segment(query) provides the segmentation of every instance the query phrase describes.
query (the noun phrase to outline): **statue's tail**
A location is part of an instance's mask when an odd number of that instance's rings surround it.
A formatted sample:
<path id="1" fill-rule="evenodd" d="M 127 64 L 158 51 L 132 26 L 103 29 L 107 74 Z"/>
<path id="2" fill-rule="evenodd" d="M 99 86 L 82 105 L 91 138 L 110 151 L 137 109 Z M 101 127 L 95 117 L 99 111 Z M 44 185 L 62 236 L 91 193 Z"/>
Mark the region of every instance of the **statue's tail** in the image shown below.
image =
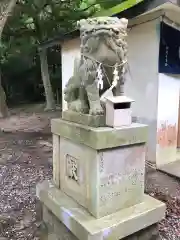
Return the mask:
<path id="1" fill-rule="evenodd" d="M 64 92 L 64 100 L 68 102 L 68 99 L 70 99 L 70 94 L 71 96 L 72 90 L 73 92 L 75 88 L 73 82 L 74 84 L 74 79 L 73 81 L 74 77 L 73 75 L 69 80 L 65 87 Z"/>
<path id="2" fill-rule="evenodd" d="M 75 58 L 74 62 L 74 66 L 73 75 L 69 80 L 65 87 L 64 92 L 64 97 L 65 101 L 69 102 L 67 101 L 72 98 L 72 94 L 73 96 L 75 91 L 78 87 L 79 89 L 79 82 L 78 73 L 78 69 L 80 65 L 80 60 L 79 58 Z"/>

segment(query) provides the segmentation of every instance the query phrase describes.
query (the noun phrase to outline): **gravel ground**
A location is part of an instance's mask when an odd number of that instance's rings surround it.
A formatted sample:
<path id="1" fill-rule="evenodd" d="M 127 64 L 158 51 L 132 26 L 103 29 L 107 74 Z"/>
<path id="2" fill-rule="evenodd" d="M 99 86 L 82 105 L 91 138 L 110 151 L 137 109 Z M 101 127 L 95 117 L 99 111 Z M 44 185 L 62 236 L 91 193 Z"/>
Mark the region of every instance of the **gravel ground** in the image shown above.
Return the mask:
<path id="1" fill-rule="evenodd" d="M 35 195 L 36 184 L 44 179 L 52 179 L 52 140 L 50 130 L 50 118 L 60 116 L 60 112 L 46 113 L 42 113 L 41 107 L 36 108 L 36 112 L 33 107 L 24 109 L 13 110 L 12 113 L 17 113 L 6 120 L 0 120 L 0 193 L 0 240 L 5 240 L 9 239 L 16 240 L 34 240 L 45 239 L 45 232 L 42 228 L 41 209 L 41 205 Z M 146 179 L 146 192 L 152 196 L 163 201 L 167 204 L 167 210 L 166 217 L 159 225 L 161 236 L 163 240 L 180 240 L 180 181 L 163 173 L 147 168 Z M 34 114 L 31 113 L 34 110 Z"/>
<path id="2" fill-rule="evenodd" d="M 166 218 L 160 222 L 159 227 L 162 239 L 165 240 L 180 240 L 180 180 L 165 174 L 161 172 L 157 171 L 147 168 L 146 181 L 146 193 L 166 203 L 167 209 L 166 214 Z"/>
<path id="3" fill-rule="evenodd" d="M 0 240 L 10 239 L 23 240 L 35 240 L 42 239 L 43 234 L 44 234 L 41 228 L 41 205 L 35 195 L 36 184 L 40 181 L 52 178 L 52 140 L 50 130 L 50 119 L 53 117 L 59 117 L 60 112 L 44 113 L 30 113 L 31 109 L 17 109 L 16 115 L 12 115 L 9 119 L 0 120 L 0 188 Z M 38 107 L 38 111 L 41 111 L 42 109 Z"/>

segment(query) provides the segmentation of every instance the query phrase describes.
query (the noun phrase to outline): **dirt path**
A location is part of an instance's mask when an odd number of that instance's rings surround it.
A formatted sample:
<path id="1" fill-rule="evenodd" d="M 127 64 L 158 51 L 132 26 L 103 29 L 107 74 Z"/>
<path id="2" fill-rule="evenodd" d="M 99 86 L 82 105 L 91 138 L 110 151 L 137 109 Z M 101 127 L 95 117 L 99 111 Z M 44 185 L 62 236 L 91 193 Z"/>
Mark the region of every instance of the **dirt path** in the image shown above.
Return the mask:
<path id="1" fill-rule="evenodd" d="M 17 113 L 7 120 L 0 120 L 0 207 L 0 240 L 5 240 L 9 239 L 16 240 L 37 240 L 41 239 L 44 232 L 42 228 L 41 210 L 41 206 L 35 195 L 36 184 L 44 179 L 52 179 L 52 139 L 50 131 L 50 119 L 56 117 L 60 117 L 60 112 L 48 113 L 43 113 L 39 106 L 33 115 L 31 111 L 35 108 L 18 109 Z M 162 239 L 167 240 L 180 240 L 180 181 L 176 179 L 159 172 L 147 168 L 146 181 L 146 192 L 151 195 L 165 202 L 168 208 L 166 218 L 159 225 Z"/>

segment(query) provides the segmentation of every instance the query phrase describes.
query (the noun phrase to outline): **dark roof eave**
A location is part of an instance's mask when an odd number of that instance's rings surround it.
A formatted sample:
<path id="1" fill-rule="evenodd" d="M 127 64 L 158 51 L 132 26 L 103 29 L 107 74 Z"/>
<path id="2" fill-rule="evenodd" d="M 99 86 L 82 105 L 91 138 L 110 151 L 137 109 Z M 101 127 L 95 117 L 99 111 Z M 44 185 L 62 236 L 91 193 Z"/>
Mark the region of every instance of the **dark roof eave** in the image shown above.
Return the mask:
<path id="1" fill-rule="evenodd" d="M 43 42 L 39 45 L 38 50 L 40 51 L 44 49 L 46 49 L 55 45 L 60 45 L 65 41 L 73 39 L 79 37 L 79 30 L 75 29 L 77 30 L 74 30 L 63 35 L 64 34 L 61 34 L 53 38 Z"/>

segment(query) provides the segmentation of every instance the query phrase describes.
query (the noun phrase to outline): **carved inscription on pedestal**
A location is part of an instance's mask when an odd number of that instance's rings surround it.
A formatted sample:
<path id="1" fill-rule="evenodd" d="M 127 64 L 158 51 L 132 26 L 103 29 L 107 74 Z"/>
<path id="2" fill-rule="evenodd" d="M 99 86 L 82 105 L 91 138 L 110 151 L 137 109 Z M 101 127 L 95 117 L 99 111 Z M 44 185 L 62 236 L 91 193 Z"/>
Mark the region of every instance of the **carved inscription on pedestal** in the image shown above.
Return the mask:
<path id="1" fill-rule="evenodd" d="M 131 205 L 140 201 L 141 197 L 143 196 L 144 188 L 144 160 L 145 158 L 144 147 L 140 146 L 135 147 L 127 148 L 115 150 L 111 150 L 111 152 L 105 152 L 99 156 L 99 171 L 100 175 L 99 184 L 99 193 L 100 193 L 99 197 L 101 206 L 110 206 L 110 208 L 114 208 L 116 204 L 119 206 L 126 207 L 126 204 Z"/>
<path id="2" fill-rule="evenodd" d="M 103 172 L 104 168 L 104 162 L 103 157 L 103 153 L 100 153 L 100 170 L 99 170 L 101 174 Z"/>
<path id="3" fill-rule="evenodd" d="M 68 178 L 73 180 L 78 183 L 79 179 L 78 164 L 78 160 L 72 156 L 68 154 L 66 156 L 66 170 Z"/>

